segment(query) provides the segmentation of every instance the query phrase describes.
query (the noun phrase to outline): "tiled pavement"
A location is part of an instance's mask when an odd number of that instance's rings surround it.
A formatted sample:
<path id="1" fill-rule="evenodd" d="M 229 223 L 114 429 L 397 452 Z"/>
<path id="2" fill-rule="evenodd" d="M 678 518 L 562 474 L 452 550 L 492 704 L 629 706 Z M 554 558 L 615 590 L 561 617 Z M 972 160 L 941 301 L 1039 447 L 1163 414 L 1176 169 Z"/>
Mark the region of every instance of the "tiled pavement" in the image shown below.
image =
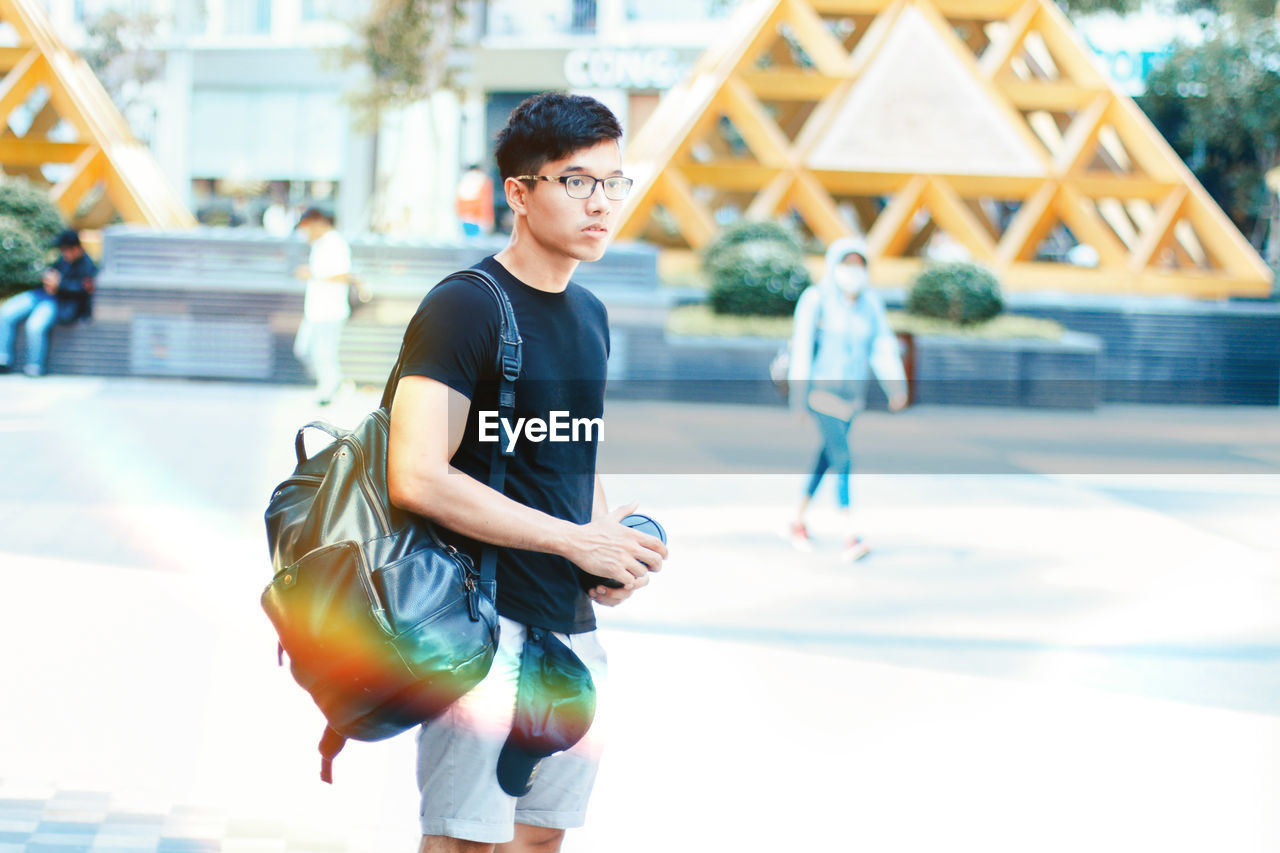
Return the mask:
<path id="1" fill-rule="evenodd" d="M 0 852 L 13 853 L 24 850 L 39 853 L 61 853 L 82 850 L 122 853 L 212 853 L 216 851 L 262 847 L 281 850 L 326 853 L 345 850 L 346 846 L 315 839 L 291 839 L 283 827 L 251 821 L 237 821 L 208 808 L 176 805 L 140 804 L 120 795 L 103 792 L 56 790 L 0 780 Z"/>
<path id="2" fill-rule="evenodd" d="M 156 796 L 146 798 L 106 792 L 64 790 L 0 780 L 0 851 L 34 851 L 54 853 L 82 850 L 122 853 L 213 853 L 219 851 L 262 849 L 318 853 L 336 853 L 350 848 L 325 838 L 310 838 L 280 822 L 238 819 L 206 807 L 171 804 Z"/>
<path id="3" fill-rule="evenodd" d="M 688 471 L 606 477 L 611 500 L 639 499 L 672 533 L 673 558 L 651 587 L 621 609 L 603 614 L 611 660 L 609 744 L 587 827 L 570 834 L 565 853 L 671 850 L 1116 851 L 1271 853 L 1280 848 L 1280 580 L 1280 414 L 1258 410 L 1155 410 L 1169 431 L 1150 435 L 1151 410 L 1111 409 L 1077 419 L 1073 429 L 1092 430 L 1097 467 L 1085 477 L 1049 461 L 1056 428 L 1032 413 L 965 412 L 947 439 L 921 449 L 941 458 L 964 443 L 973 458 L 1005 453 L 1001 473 L 866 475 L 856 485 L 874 555 L 852 567 L 838 563 L 831 516 L 818 512 L 819 551 L 797 555 L 776 534 L 799 482 L 780 462 L 753 476 L 714 475 L 725 445 L 778 459 L 777 435 L 797 428 L 779 412 L 720 407 L 626 405 L 615 408 L 655 450 L 684 455 Z M 290 467 L 292 429 L 315 414 L 347 424 L 373 402 L 363 393 L 316 413 L 301 390 L 224 384 L 3 377 L 0 381 L 0 650 L 0 851 L 410 851 L 416 842 L 411 741 L 351 745 L 339 759 L 333 788 L 315 780 L 319 716 L 276 663 L 271 632 L 255 603 L 266 576 L 260 502 Z M 936 414 L 924 409 L 892 421 L 868 415 L 865 435 L 916 435 Z M 1020 419 L 1041 444 L 1002 438 Z M 1156 455 L 1183 473 L 1151 474 Z"/>

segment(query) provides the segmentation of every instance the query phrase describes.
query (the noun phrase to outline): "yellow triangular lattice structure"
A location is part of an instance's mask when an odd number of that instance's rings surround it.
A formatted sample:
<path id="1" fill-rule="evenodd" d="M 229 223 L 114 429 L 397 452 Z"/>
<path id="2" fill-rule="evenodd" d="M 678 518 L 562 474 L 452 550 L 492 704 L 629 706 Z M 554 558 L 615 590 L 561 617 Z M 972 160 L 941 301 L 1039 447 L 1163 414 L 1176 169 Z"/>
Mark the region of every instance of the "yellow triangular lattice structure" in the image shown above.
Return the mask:
<path id="1" fill-rule="evenodd" d="M 50 26 L 44 10 L 33 0 L 0 0 L 0 22 L 10 25 L 18 43 L 0 48 L 0 167 L 5 173 L 25 176 L 38 183 L 48 183 L 42 169 L 52 164 L 66 164 L 50 192 L 61 212 L 70 220 L 91 192 L 100 185 L 105 189 L 101 203 L 72 224 L 91 225 L 107 220 L 114 209 L 126 222 L 163 227 L 190 227 L 196 223 L 158 167 L 148 150 L 134 138 L 127 124 L 85 62 L 65 47 Z M 74 129 L 76 141 L 53 141 L 48 134 L 62 123 Z M 11 120 L 23 108 L 34 114 L 21 136 L 14 130 Z"/>
<path id="2" fill-rule="evenodd" d="M 1089 52 L 1051 0 L 753 0 L 739 9 L 720 47 L 707 51 L 684 82 L 667 94 L 626 153 L 638 187 L 623 212 L 618 235 L 698 250 L 711 240 L 720 224 L 742 215 L 761 219 L 790 212 L 822 242 L 860 233 L 868 238 L 875 280 L 887 284 L 904 284 L 920 269 L 939 231 L 968 256 L 995 269 L 1009 288 L 1180 294 L 1203 297 L 1266 296 L 1271 290 L 1271 271 L 1134 103 L 1098 71 Z"/>

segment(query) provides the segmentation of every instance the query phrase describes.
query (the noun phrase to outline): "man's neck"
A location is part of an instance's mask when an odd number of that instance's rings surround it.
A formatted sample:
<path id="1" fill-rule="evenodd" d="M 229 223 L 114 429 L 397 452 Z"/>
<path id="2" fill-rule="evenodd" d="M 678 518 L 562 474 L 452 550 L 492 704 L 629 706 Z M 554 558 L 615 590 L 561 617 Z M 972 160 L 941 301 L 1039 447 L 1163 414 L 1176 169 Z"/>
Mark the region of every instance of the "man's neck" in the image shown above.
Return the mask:
<path id="1" fill-rule="evenodd" d="M 493 257 L 516 278 L 525 284 L 536 289 L 552 293 L 564 292 L 572 275 L 575 271 L 579 261 L 561 254 L 551 253 L 536 243 L 531 237 L 523 236 L 518 224 L 513 231 L 508 245 Z"/>

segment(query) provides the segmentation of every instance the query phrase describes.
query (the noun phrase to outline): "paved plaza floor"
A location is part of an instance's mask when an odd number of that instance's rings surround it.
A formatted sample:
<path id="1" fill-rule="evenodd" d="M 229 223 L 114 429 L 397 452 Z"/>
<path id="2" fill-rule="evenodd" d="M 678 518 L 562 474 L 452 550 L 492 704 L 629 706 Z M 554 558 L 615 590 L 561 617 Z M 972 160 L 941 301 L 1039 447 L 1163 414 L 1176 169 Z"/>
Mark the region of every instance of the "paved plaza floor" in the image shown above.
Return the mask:
<path id="1" fill-rule="evenodd" d="M 781 537 L 813 448 L 810 425 L 770 407 L 611 402 L 602 465 L 611 504 L 634 500 L 668 528 L 672 555 L 661 576 L 622 607 L 601 613 L 612 673 L 599 724 L 610 737 L 586 828 L 569 833 L 567 853 L 818 850 L 893 853 L 1072 851 L 1274 853 L 1280 845 L 1280 415 L 1276 410 L 1114 407 L 1059 416 L 1024 411 L 912 409 L 898 416 L 869 413 L 859 424 L 858 525 L 875 550 L 865 561 L 844 565 L 828 492 L 814 516 L 817 550 L 801 554 Z M 314 416 L 349 426 L 376 403 L 372 392 L 348 392 L 330 409 L 315 409 L 306 389 L 224 383 L 0 376 L 0 640 L 4 662 L 0 728 L 0 851 L 414 851 L 417 837 L 412 738 L 349 746 L 337 760 L 333 787 L 317 780 L 320 715 L 277 662 L 274 635 L 256 600 L 271 575 L 260 516 L 271 488 L 291 471 L 293 431 Z"/>

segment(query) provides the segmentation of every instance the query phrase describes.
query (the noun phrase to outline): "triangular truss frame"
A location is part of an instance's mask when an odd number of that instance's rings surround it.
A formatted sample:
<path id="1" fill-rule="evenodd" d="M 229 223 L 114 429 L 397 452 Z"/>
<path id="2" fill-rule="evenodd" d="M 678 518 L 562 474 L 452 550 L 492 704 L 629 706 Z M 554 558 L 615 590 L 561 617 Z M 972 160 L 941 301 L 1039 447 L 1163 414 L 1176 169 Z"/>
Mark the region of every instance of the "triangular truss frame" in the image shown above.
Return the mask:
<path id="1" fill-rule="evenodd" d="M 50 188 L 51 197 L 64 216 L 76 226 L 108 221 L 115 212 L 126 222 L 168 228 L 193 227 L 196 221 L 170 185 L 147 148 L 134 137 L 124 119 L 84 60 L 68 49 L 53 30 L 43 9 L 35 0 L 0 0 L 0 21 L 9 24 L 17 35 L 18 44 L 0 47 L 0 168 L 7 174 L 24 176 L 38 184 L 51 184 L 42 171 L 45 166 L 61 164 L 63 174 Z M 21 135 L 15 132 L 10 119 L 31 102 L 33 115 Z M 97 188 L 103 190 L 99 203 L 76 219 L 77 210 Z M 51 130 L 69 125 L 74 131 L 75 141 L 51 139 Z"/>
<path id="2" fill-rule="evenodd" d="M 876 282 L 890 285 L 907 283 L 923 267 L 922 245 L 939 229 L 976 261 L 992 267 L 1010 289 L 1177 294 L 1208 298 L 1270 295 L 1272 272 L 1136 105 L 1099 71 L 1090 52 L 1052 0 L 757 0 L 743 4 L 720 43 L 701 57 L 688 78 L 668 93 L 627 151 L 628 169 L 638 180 L 616 230 L 620 238 L 649 238 L 673 248 L 703 249 L 723 223 L 739 215 L 757 219 L 789 214 L 822 243 L 861 233 L 868 239 Z M 805 164 L 908 8 L 922 14 L 1043 164 L 1043 174 L 973 175 L 812 169 Z M 1069 263 L 1044 248 L 1053 241 L 1093 249 Z"/>

